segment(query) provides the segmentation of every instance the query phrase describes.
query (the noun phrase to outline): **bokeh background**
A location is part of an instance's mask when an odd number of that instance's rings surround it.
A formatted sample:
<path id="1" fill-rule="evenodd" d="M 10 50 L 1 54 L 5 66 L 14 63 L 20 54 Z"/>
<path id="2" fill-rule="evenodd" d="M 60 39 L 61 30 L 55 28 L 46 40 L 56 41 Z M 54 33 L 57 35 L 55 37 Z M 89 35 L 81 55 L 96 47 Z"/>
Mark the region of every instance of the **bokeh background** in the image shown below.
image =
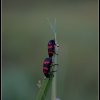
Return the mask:
<path id="1" fill-rule="evenodd" d="M 45 57 L 47 57 L 47 42 L 54 37 L 53 35 L 48 22 L 47 19 L 53 20 L 55 17 L 57 21 L 56 28 L 57 26 L 57 38 L 60 46 L 59 51 L 59 55 L 58 60 L 59 66 L 57 74 L 57 97 L 63 100 L 98 100 L 98 1 L 96 0 L 2 0 L 2 100 L 35 100 L 36 95 L 39 89 L 36 85 L 38 81 L 43 79 L 42 67 L 42 63 Z M 49 95 L 47 100 L 51 100 L 50 99 Z"/>

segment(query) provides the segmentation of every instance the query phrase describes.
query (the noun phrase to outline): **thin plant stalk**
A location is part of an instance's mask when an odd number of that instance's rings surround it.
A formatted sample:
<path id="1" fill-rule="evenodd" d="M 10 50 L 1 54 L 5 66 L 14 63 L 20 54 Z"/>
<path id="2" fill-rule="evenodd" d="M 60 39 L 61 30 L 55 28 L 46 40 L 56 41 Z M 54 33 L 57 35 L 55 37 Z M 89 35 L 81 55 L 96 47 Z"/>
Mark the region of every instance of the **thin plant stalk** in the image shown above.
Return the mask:
<path id="1" fill-rule="evenodd" d="M 56 100 L 56 87 L 57 89 L 56 83 L 56 79 L 57 75 L 55 71 L 54 74 L 54 78 L 52 79 L 52 83 L 51 96 L 51 100 Z M 53 57 L 54 59 L 54 64 L 56 64 L 56 65 L 55 65 L 53 70 L 57 70 L 57 65 L 58 64 L 57 61 L 57 55 L 55 53 Z M 54 32 L 55 42 L 57 45 L 57 40 L 56 31 Z M 56 45 L 55 47 L 55 51 L 57 54 L 58 50 L 58 47 Z M 55 26 L 56 24 L 56 18 L 55 20 Z M 55 29 L 54 28 L 54 30 L 55 30 Z"/>

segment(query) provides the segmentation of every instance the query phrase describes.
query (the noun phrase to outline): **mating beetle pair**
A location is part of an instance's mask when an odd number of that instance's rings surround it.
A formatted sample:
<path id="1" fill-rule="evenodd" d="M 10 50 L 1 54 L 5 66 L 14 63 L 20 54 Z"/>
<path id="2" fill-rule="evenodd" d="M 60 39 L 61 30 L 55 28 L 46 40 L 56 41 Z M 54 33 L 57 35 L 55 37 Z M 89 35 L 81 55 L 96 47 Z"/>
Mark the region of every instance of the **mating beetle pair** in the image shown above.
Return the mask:
<path id="1" fill-rule="evenodd" d="M 50 78 L 51 74 L 52 76 L 54 71 L 51 70 L 52 66 L 56 65 L 54 63 L 53 65 L 52 56 L 57 53 L 55 51 L 55 47 L 56 45 L 55 40 L 50 40 L 48 43 L 48 53 L 49 57 L 47 59 L 46 57 L 43 63 L 43 71 L 44 75 L 48 78 Z"/>

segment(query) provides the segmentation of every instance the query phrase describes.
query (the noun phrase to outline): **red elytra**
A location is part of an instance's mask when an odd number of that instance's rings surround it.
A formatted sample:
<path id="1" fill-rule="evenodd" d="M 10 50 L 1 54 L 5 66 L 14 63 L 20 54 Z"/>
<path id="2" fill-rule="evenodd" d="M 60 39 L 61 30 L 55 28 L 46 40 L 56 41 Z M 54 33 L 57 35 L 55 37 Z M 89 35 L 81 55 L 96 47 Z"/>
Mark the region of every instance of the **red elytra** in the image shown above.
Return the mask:
<path id="1" fill-rule="evenodd" d="M 48 48 L 52 48 L 55 47 L 51 45 L 49 46 L 48 47 Z"/>
<path id="2" fill-rule="evenodd" d="M 53 52 L 48 52 L 49 54 L 53 54 Z"/>
<path id="3" fill-rule="evenodd" d="M 50 62 L 47 61 L 43 62 L 43 64 L 50 64 L 48 63 Z"/>
<path id="4" fill-rule="evenodd" d="M 48 70 L 48 68 L 44 67 L 43 70 Z"/>
<path id="5" fill-rule="evenodd" d="M 47 70 L 43 70 L 43 72 L 47 74 L 49 72 Z"/>

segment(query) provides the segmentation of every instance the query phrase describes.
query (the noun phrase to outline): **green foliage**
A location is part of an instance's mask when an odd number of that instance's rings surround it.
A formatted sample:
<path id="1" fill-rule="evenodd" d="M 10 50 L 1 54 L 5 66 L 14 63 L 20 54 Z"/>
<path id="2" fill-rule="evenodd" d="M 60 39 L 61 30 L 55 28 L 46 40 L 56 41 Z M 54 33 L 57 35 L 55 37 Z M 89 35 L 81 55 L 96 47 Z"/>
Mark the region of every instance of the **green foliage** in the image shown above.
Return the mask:
<path id="1" fill-rule="evenodd" d="M 52 77 L 51 79 L 46 79 L 42 81 L 42 86 L 41 86 L 36 98 L 36 100 L 45 100 L 47 92 L 48 92 L 50 85 L 52 81 Z"/>

